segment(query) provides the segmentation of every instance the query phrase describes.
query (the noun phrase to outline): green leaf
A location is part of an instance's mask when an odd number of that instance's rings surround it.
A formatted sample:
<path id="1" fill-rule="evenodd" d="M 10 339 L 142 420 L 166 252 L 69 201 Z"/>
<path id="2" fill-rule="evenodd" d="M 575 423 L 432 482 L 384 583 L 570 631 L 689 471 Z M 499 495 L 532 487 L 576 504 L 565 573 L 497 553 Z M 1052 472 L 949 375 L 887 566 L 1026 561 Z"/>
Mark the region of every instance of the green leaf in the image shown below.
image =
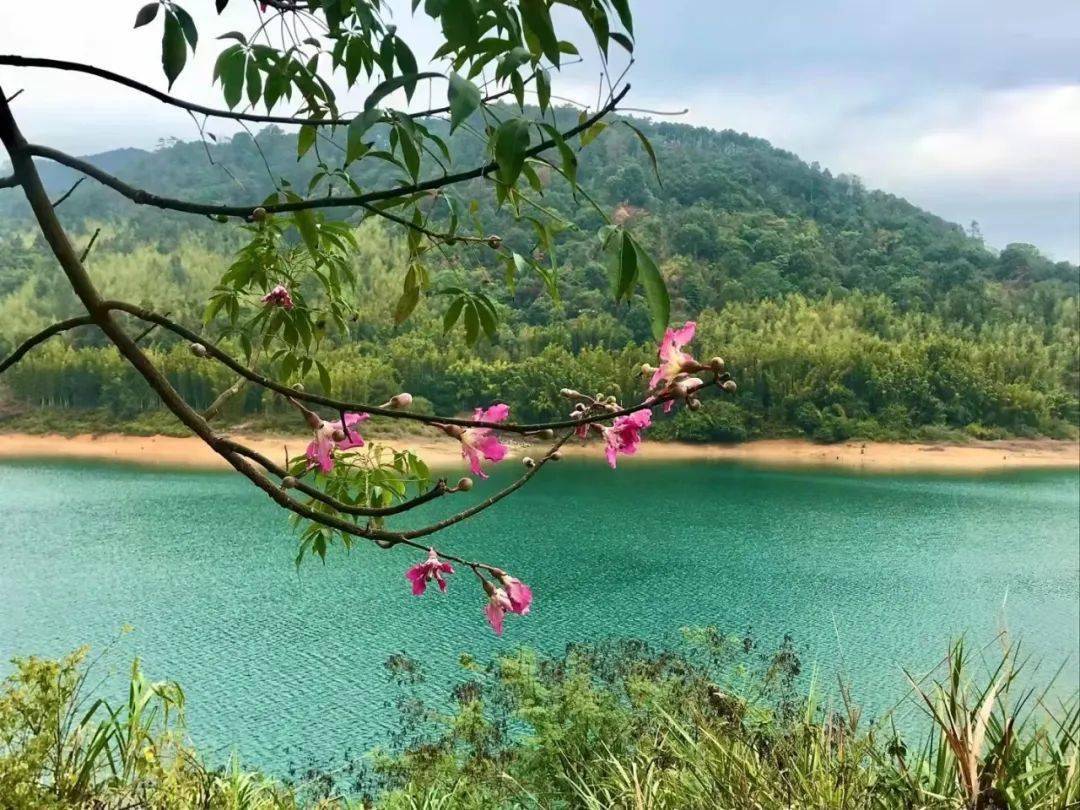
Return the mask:
<path id="1" fill-rule="evenodd" d="M 406 284 L 405 288 L 395 307 L 393 315 L 394 323 L 399 324 L 403 323 L 409 316 L 415 308 L 419 300 L 420 290 L 418 286 Z"/>
<path id="2" fill-rule="evenodd" d="M 302 125 L 299 131 L 297 141 L 297 153 L 298 161 L 314 145 L 316 138 L 316 128 L 311 125 Z"/>
<path id="3" fill-rule="evenodd" d="M 360 113 L 350 122 L 347 132 L 346 163 L 352 162 L 361 156 L 365 150 L 363 136 L 367 130 L 382 118 L 382 112 L 376 108 L 372 108 Z"/>
<path id="4" fill-rule="evenodd" d="M 608 238 L 607 248 L 608 252 L 608 270 L 614 296 L 617 301 L 628 298 L 637 279 L 637 268 L 636 253 L 631 239 L 625 231 L 615 231 Z"/>
<path id="5" fill-rule="evenodd" d="M 406 43 L 398 37 L 394 37 L 394 43 L 396 59 L 399 68 L 402 74 L 408 76 L 418 74 L 418 68 L 416 58 Z M 406 97 L 410 100 L 415 90 L 416 82 L 408 82 L 404 86 Z"/>
<path id="6" fill-rule="evenodd" d="M 304 242 L 314 259 L 318 259 L 320 240 L 318 226 L 314 214 L 308 209 L 293 211 L 293 220 Z"/>
<path id="7" fill-rule="evenodd" d="M 154 20 L 161 5 L 155 2 L 144 5 L 138 12 L 135 21 L 134 28 L 138 28 L 146 25 Z"/>
<path id="8" fill-rule="evenodd" d="M 636 255 L 636 263 L 650 314 L 650 321 L 654 337 L 657 341 L 661 340 L 670 319 L 670 300 L 664 279 L 651 256 L 635 242 L 631 239 Z"/>
<path id="9" fill-rule="evenodd" d="M 609 37 L 622 46 L 627 52 L 633 54 L 634 46 L 633 40 L 620 32 L 612 32 Z"/>
<path id="10" fill-rule="evenodd" d="M 601 121 L 597 121 L 580 135 L 582 148 L 587 147 L 608 125 Z"/>
<path id="11" fill-rule="evenodd" d="M 198 39 L 198 32 L 194 21 L 188 12 L 174 3 L 172 8 L 178 19 L 185 37 L 193 52 L 196 50 Z"/>
<path id="12" fill-rule="evenodd" d="M 464 310 L 465 332 L 465 339 L 468 346 L 474 345 L 478 337 L 480 328 L 480 322 L 475 303 L 471 300 L 467 302 Z"/>
<path id="13" fill-rule="evenodd" d="M 537 38 L 545 55 L 555 66 L 559 66 L 560 53 L 558 40 L 556 36 L 548 8 L 545 0 L 519 0 L 519 8 L 524 24 Z"/>
<path id="14" fill-rule="evenodd" d="M 255 60 L 247 61 L 246 70 L 246 76 L 247 96 L 250 104 L 255 105 L 258 101 L 262 92 L 262 78 Z"/>
<path id="15" fill-rule="evenodd" d="M 615 7 L 621 23 L 628 33 L 633 36 L 633 21 L 630 7 L 629 0 L 611 0 L 611 4 Z"/>
<path id="16" fill-rule="evenodd" d="M 477 13 L 473 0 L 446 0 L 442 5 L 440 16 L 443 33 L 449 43 L 455 46 L 466 46 L 476 42 L 479 36 Z"/>
<path id="17" fill-rule="evenodd" d="M 521 172 L 525 157 L 524 153 L 528 149 L 530 138 L 530 126 L 527 120 L 515 118 L 506 121 L 496 130 L 494 151 L 498 167 L 499 180 L 507 187 L 513 186 Z"/>
<path id="18" fill-rule="evenodd" d="M 166 14 L 162 43 L 162 64 L 164 72 L 168 80 L 168 85 L 170 89 L 185 66 L 187 55 L 187 47 L 184 34 L 180 23 L 176 16 L 170 12 Z"/>
<path id="19" fill-rule="evenodd" d="M 646 135 L 637 127 L 624 119 L 621 121 L 634 132 L 651 161 L 654 173 L 660 186 L 664 186 L 659 172 L 657 157 L 653 147 Z"/>
<path id="20" fill-rule="evenodd" d="M 414 85 L 418 80 L 429 78 L 444 78 L 442 74 L 434 72 L 422 72 L 396 76 L 379 84 L 366 99 L 364 103 L 365 111 L 373 109 L 388 95 L 410 83 Z"/>
<path id="21" fill-rule="evenodd" d="M 449 76 L 448 99 L 451 115 L 451 133 L 473 113 L 481 105 L 481 90 L 472 82 L 455 72 L 451 72 Z"/>
<path id="22" fill-rule="evenodd" d="M 539 108 L 543 115 L 550 103 L 551 91 L 550 79 L 546 70 L 542 69 L 538 69 L 536 73 L 536 84 Z"/>
<path id="23" fill-rule="evenodd" d="M 328 370 L 323 363 L 316 359 L 315 362 L 320 381 L 320 385 L 325 395 L 331 394 L 332 390 L 332 380 Z"/>
<path id="24" fill-rule="evenodd" d="M 491 303 L 482 296 L 477 296 L 474 302 L 479 318 L 481 326 L 490 341 L 496 339 L 498 321 L 496 313 Z"/>
<path id="25" fill-rule="evenodd" d="M 465 301 L 465 297 L 459 297 L 452 302 L 444 315 L 443 324 L 444 334 L 448 333 L 457 321 L 462 311 Z"/>
<path id="26" fill-rule="evenodd" d="M 214 70 L 219 75 L 223 90 L 223 96 L 229 108 L 233 109 L 240 103 L 243 93 L 245 74 L 245 65 L 246 57 L 240 45 L 233 45 L 223 51 Z"/>

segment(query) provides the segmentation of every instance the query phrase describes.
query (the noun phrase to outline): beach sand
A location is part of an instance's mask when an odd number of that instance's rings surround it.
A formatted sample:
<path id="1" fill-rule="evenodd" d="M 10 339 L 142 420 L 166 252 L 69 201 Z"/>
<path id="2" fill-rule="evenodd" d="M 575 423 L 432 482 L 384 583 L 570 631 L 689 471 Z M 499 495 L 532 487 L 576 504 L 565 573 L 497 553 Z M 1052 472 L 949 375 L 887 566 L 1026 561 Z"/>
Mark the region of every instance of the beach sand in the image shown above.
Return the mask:
<path id="1" fill-rule="evenodd" d="M 769 439 L 734 445 L 696 445 L 677 443 L 644 442 L 635 458 L 620 459 L 620 463 L 710 460 L 733 461 L 756 466 L 808 468 L 833 468 L 871 472 L 992 472 L 1019 469 L 1080 469 L 1080 443 L 1050 440 L 1008 440 L 967 444 L 888 443 L 852 441 L 827 446 L 797 439 Z M 155 466 L 201 469 L 223 469 L 228 465 L 202 442 L 194 437 L 130 436 L 117 434 L 64 436 L 0 433 L 0 459 L 64 459 L 114 461 Z M 374 441 L 391 447 L 412 449 L 434 468 L 464 467 L 458 446 L 453 441 L 410 437 Z M 247 436 L 236 434 L 231 436 L 277 461 L 302 453 L 309 439 L 301 436 Z M 594 441 L 584 446 L 568 445 L 563 452 L 569 457 L 591 457 L 602 463 L 602 446 Z M 544 449 L 507 438 L 516 456 L 539 455 Z"/>

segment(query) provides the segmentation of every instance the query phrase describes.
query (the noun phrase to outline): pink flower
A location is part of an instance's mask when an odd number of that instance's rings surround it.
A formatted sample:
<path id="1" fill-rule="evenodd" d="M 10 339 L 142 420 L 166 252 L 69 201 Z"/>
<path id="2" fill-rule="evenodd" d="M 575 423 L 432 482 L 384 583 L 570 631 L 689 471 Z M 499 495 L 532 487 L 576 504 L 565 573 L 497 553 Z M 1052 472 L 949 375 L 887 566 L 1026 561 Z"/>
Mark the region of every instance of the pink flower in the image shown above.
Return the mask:
<path id="1" fill-rule="evenodd" d="M 263 304 L 274 306 L 279 306 L 286 310 L 292 310 L 294 306 L 294 302 L 288 289 L 279 283 L 268 293 L 260 299 Z"/>
<path id="2" fill-rule="evenodd" d="M 651 410 L 643 409 L 630 414 L 617 417 L 611 427 L 602 428 L 606 444 L 605 453 L 608 462 L 612 469 L 616 468 L 616 459 L 619 454 L 630 455 L 635 454 L 641 442 L 641 432 L 651 425 Z"/>
<path id="3" fill-rule="evenodd" d="M 700 366 L 689 353 L 682 351 L 682 348 L 692 340 L 696 331 L 696 322 L 688 321 L 681 329 L 667 328 L 658 350 L 660 365 L 654 372 L 649 384 L 650 389 L 654 389 L 662 383 L 667 384 L 673 382 L 679 373 L 698 370 Z"/>
<path id="4" fill-rule="evenodd" d="M 669 385 L 665 392 L 673 397 L 665 402 L 663 408 L 664 413 L 670 413 L 674 407 L 678 399 L 686 400 L 694 390 L 703 385 L 703 379 L 696 377 L 685 377 L 675 381 Z"/>
<path id="5" fill-rule="evenodd" d="M 432 547 L 426 560 L 415 565 L 408 569 L 405 575 L 412 584 L 412 594 L 418 596 L 424 594 L 428 582 L 435 580 L 441 592 L 445 592 L 447 584 L 440 574 L 446 573 L 450 574 L 454 573 L 454 568 L 450 563 L 441 561 Z"/>
<path id="6" fill-rule="evenodd" d="M 346 413 L 344 426 L 341 420 L 321 421 L 314 428 L 314 440 L 307 446 L 306 453 L 310 467 L 316 467 L 325 473 L 331 472 L 334 464 L 333 449 L 345 450 L 364 445 L 364 441 L 358 432 L 353 429 L 355 425 L 369 418 L 368 413 Z"/>
<path id="7" fill-rule="evenodd" d="M 501 588 L 493 587 L 485 581 L 485 587 L 489 595 L 489 600 L 485 607 L 485 613 L 488 621 L 496 635 L 502 636 L 504 618 L 507 611 L 514 612 L 513 605 L 507 593 Z"/>
<path id="8" fill-rule="evenodd" d="M 483 478 L 488 478 L 487 474 L 483 471 L 481 463 L 483 459 L 495 463 L 499 462 L 505 458 L 509 448 L 501 442 L 493 430 L 489 428 L 468 428 L 456 433 L 462 446 L 462 456 L 468 460 L 471 471 Z M 509 406 L 505 404 L 496 404 L 487 409 L 477 408 L 474 413 L 473 420 L 496 423 L 504 421 L 509 415 Z"/>
<path id="9" fill-rule="evenodd" d="M 520 615 L 528 615 L 533 597 L 531 588 L 520 580 L 502 572 L 499 577 L 509 601 L 511 611 Z"/>

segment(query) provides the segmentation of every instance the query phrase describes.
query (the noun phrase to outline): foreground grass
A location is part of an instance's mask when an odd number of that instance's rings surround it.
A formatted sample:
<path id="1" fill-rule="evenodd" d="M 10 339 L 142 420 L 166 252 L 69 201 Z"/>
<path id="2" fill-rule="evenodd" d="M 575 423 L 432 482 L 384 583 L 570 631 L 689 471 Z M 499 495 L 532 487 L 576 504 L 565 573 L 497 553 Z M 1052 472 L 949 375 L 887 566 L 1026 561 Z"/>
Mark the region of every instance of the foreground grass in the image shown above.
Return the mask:
<path id="1" fill-rule="evenodd" d="M 126 703 L 116 707 L 93 698 L 84 650 L 59 661 L 20 659 L 0 692 L 0 808 L 211 808 L 285 810 L 289 808 L 772 808 L 1070 808 L 1080 802 L 1077 738 L 1080 728 L 1076 704 L 1049 706 L 1044 693 L 1021 687 L 1016 677 L 1024 665 L 1012 648 L 996 651 L 992 665 L 958 641 L 930 678 L 911 678 L 910 697 L 928 713 L 930 731 L 917 745 L 900 737 L 888 716 L 867 726 L 847 699 L 838 714 L 817 703 L 816 690 L 798 693 L 799 660 L 788 642 L 773 654 L 760 655 L 750 640 L 724 637 L 709 629 L 692 632 L 687 648 L 656 650 L 637 642 L 570 647 L 564 656 L 547 659 L 525 649 L 486 666 L 462 659 L 468 676 L 445 706 L 432 708 L 414 699 L 413 688 L 423 677 L 415 661 L 396 655 L 386 665 L 400 691 L 401 726 L 390 746 L 331 773 L 312 769 L 288 784 L 242 768 L 235 756 L 227 767 L 209 768 L 184 740 L 184 693 L 173 682 L 150 683 L 134 664 Z"/>

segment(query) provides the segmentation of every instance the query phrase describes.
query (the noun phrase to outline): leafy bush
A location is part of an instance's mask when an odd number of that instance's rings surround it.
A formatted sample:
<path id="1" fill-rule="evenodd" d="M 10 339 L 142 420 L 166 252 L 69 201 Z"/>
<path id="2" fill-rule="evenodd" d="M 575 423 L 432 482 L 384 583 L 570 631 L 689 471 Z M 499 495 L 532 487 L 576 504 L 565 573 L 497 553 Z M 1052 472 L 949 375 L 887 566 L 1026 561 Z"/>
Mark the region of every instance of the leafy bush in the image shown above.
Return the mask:
<path id="1" fill-rule="evenodd" d="M 299 784 L 287 786 L 241 767 L 235 755 L 226 767 L 208 768 L 183 740 L 183 694 L 174 683 L 148 683 L 135 663 L 127 704 L 113 708 L 87 694 L 84 649 L 60 661 L 16 659 L 14 673 L 0 686 L 0 805 L 6 810 L 127 807 L 289 810 L 300 807 L 461 808 L 601 808 L 826 807 L 1041 809 L 1074 807 L 1080 799 L 1080 717 L 1074 697 L 1054 711 L 1041 692 L 1020 685 L 1021 662 L 1010 648 L 980 672 L 963 641 L 952 645 L 936 680 L 910 678 L 910 697 L 923 707 L 934 732 L 914 745 L 897 734 L 888 715 L 865 727 L 845 691 L 840 714 L 823 707 L 816 691 L 800 692 L 801 662 L 789 638 L 774 651 L 761 650 L 749 636 L 729 636 L 704 628 L 685 631 L 684 643 L 660 649 L 636 640 L 570 645 L 564 655 L 551 657 L 523 649 L 485 665 L 463 655 L 464 679 L 453 688 L 450 704 L 429 705 L 416 696 L 425 680 L 419 663 L 400 654 L 386 661 L 388 675 L 397 686 L 401 721 L 388 747 L 333 772 L 310 767 Z"/>

